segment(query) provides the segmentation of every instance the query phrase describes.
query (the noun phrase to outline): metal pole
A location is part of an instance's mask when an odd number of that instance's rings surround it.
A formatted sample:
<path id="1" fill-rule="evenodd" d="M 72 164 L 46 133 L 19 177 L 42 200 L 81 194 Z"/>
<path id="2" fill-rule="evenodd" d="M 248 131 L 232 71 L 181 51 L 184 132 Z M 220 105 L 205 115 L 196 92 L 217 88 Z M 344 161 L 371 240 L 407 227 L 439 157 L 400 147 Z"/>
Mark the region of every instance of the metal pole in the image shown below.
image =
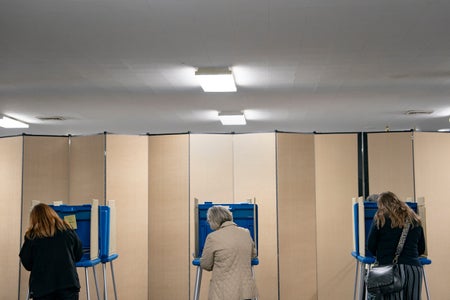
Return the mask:
<path id="1" fill-rule="evenodd" d="M 199 266 L 197 267 L 196 278 L 194 294 L 194 300 L 198 300 L 199 298 L 201 284 L 202 272 L 201 266 Z"/>
<path id="2" fill-rule="evenodd" d="M 85 270 L 85 272 L 86 286 L 87 300 L 90 300 L 89 282 L 88 276 L 88 272 L 86 267 L 84 268 Z"/>

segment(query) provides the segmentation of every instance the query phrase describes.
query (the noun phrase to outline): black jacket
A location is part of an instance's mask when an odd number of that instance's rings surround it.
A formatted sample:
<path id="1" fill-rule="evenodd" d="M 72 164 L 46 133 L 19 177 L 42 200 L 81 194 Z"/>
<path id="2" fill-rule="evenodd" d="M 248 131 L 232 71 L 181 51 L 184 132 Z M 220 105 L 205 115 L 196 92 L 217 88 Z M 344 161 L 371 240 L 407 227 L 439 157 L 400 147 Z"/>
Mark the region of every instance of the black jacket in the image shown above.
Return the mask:
<path id="1" fill-rule="evenodd" d="M 368 250 L 374 255 L 375 255 L 380 265 L 387 265 L 392 263 L 399 240 L 402 232 L 402 228 L 391 228 L 391 220 L 387 217 L 384 226 L 378 229 L 374 220 L 372 224 L 368 238 Z M 425 250 L 425 240 L 422 226 L 415 225 L 410 227 L 403 249 L 399 257 L 398 263 L 403 264 L 420 266 L 419 256 L 423 254 Z"/>
<path id="2" fill-rule="evenodd" d="M 53 237 L 29 239 L 25 237 L 25 241 L 22 247 L 19 255 L 22 263 L 26 270 L 31 271 L 29 282 L 30 296 L 40 297 L 49 294 L 57 290 L 71 288 L 80 288 L 79 278 L 76 269 L 75 263 L 81 259 L 82 255 L 82 247 L 81 242 L 75 231 L 70 230 L 64 231 L 57 231 Z"/>

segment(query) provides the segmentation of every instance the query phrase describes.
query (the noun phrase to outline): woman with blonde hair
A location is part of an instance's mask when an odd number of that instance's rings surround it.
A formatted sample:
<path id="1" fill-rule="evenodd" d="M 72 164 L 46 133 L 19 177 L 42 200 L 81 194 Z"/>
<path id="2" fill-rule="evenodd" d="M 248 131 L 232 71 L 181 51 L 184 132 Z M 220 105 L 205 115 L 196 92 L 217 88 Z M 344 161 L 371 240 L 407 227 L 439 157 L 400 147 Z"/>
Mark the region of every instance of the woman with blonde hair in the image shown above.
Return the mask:
<path id="1" fill-rule="evenodd" d="M 378 206 L 368 237 L 368 249 L 376 258 L 379 265 L 388 265 L 392 263 L 404 226 L 410 226 L 403 249 L 398 258 L 398 263 L 401 277 L 404 282 L 404 286 L 403 290 L 399 292 L 381 296 L 381 299 L 392 299 L 419 300 L 421 297 L 423 270 L 419 260 L 419 256 L 425 253 L 425 241 L 424 234 L 420 217 L 404 202 L 400 200 L 393 192 L 385 192 L 380 194 L 377 200 Z"/>
<path id="2" fill-rule="evenodd" d="M 232 300 L 253 299 L 257 297 L 257 290 L 255 281 L 252 275 L 251 264 L 251 259 L 256 257 L 256 248 L 248 229 L 239 227 L 233 221 L 233 217 L 231 212 L 226 206 L 213 206 L 207 210 L 207 220 L 213 232 L 209 233 L 206 239 L 200 262 L 201 267 L 205 270 L 212 271 L 212 275 L 209 288 L 208 300 Z"/>
<path id="3" fill-rule="evenodd" d="M 80 239 L 68 223 L 61 219 L 51 207 L 45 204 L 38 204 L 32 208 L 30 215 L 30 223 L 25 235 L 24 241 L 19 255 L 23 265 L 26 270 L 31 271 L 29 281 L 30 298 L 37 300 L 77 300 L 79 295 L 80 285 L 75 263 L 82 258 L 82 247 Z"/>

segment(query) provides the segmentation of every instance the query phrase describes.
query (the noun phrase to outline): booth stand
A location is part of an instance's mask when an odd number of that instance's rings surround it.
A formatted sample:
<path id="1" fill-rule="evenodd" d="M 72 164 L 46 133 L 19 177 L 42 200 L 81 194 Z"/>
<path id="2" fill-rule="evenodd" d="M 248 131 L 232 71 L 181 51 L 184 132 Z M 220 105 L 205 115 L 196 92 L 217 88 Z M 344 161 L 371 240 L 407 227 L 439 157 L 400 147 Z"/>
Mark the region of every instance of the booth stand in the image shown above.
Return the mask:
<path id="1" fill-rule="evenodd" d="M 195 212 L 196 216 L 195 223 L 196 234 L 195 239 L 196 245 L 194 257 L 192 264 L 197 268 L 196 273 L 196 277 L 194 293 L 194 300 L 198 300 L 200 295 L 201 282 L 202 276 L 202 269 L 200 265 L 200 260 L 207 235 L 212 231 L 207 221 L 207 212 L 210 207 L 217 205 L 225 206 L 229 208 L 233 215 L 233 221 L 239 226 L 248 229 L 255 244 L 258 253 L 258 245 L 257 241 L 258 235 L 258 214 L 256 202 L 252 203 L 226 204 L 214 204 L 211 202 L 206 202 L 203 204 L 198 204 L 198 200 L 195 198 Z M 255 277 L 253 267 L 259 264 L 258 258 L 253 258 L 251 262 L 252 270 L 252 275 Z"/>
<path id="2" fill-rule="evenodd" d="M 367 299 L 367 293 L 365 281 L 365 276 L 368 269 L 375 263 L 376 259 L 367 249 L 367 239 L 374 216 L 377 210 L 377 203 L 375 202 L 364 201 L 362 197 L 353 199 L 352 211 L 353 221 L 353 250 L 351 254 L 356 260 L 356 269 L 353 300 L 360 300 Z M 406 204 L 422 217 L 423 221 L 425 220 L 425 214 L 423 197 L 419 203 L 413 202 L 406 202 Z M 430 300 L 427 280 L 424 267 L 423 275 L 426 294 L 428 300 Z M 426 257 L 420 257 L 419 259 L 422 266 L 431 264 L 431 260 Z"/>

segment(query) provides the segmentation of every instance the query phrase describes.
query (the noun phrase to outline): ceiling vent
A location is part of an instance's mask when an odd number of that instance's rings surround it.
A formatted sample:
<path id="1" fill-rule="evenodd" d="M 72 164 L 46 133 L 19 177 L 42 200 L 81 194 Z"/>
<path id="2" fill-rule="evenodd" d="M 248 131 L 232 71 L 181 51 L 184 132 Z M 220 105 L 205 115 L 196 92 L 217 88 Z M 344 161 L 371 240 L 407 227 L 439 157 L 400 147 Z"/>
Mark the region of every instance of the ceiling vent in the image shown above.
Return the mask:
<path id="1" fill-rule="evenodd" d="M 37 117 L 39 120 L 44 121 L 63 121 L 67 120 L 67 118 L 62 116 L 49 116 L 45 117 L 46 116 L 42 117 Z"/>
<path id="2" fill-rule="evenodd" d="M 412 115 L 410 116 L 417 115 L 429 115 L 433 113 L 433 111 L 431 110 L 409 110 L 404 113 L 407 115 Z"/>

